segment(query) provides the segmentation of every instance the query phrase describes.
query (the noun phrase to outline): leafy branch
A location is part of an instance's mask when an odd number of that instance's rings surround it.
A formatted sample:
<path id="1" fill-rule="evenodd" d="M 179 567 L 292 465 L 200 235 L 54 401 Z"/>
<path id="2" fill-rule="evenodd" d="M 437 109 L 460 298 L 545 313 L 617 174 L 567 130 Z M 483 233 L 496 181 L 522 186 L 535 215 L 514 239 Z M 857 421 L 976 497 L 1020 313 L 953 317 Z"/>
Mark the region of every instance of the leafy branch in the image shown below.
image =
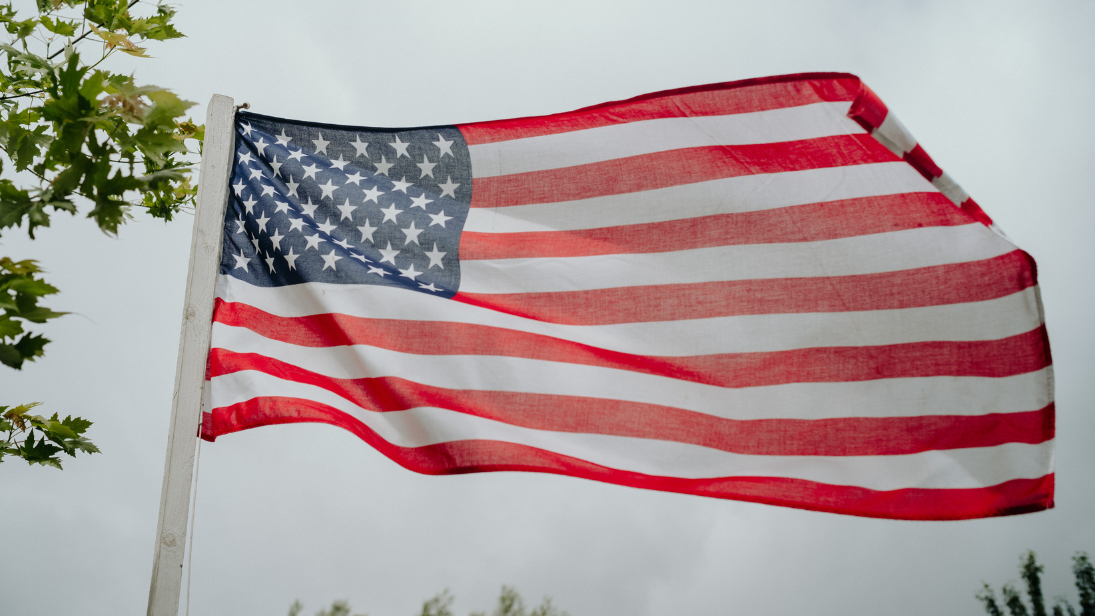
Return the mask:
<path id="1" fill-rule="evenodd" d="M 41 270 L 33 259 L 16 262 L 7 257 L 0 257 L 0 308 L 3 312 L 0 316 L 0 362 L 12 368 L 20 369 L 24 361 L 32 361 L 43 354 L 43 349 L 48 340 L 42 336 L 24 331 L 24 323 L 41 323 L 66 313 L 55 312 L 37 304 L 39 297 L 57 293 L 57 289 L 36 276 Z"/>
<path id="2" fill-rule="evenodd" d="M 99 449 L 83 435 L 93 423 L 78 417 L 67 417 L 61 420 L 56 413 L 50 419 L 37 415 L 33 415 L 28 412 L 41 403 L 35 402 L 14 407 L 0 406 L 0 433 L 6 433 L 6 436 L 0 436 L 0 463 L 7 456 L 13 456 L 24 459 L 30 465 L 38 464 L 62 469 L 61 461 L 57 454 L 62 452 L 74 458 L 78 450 L 87 453 L 98 453 Z"/>

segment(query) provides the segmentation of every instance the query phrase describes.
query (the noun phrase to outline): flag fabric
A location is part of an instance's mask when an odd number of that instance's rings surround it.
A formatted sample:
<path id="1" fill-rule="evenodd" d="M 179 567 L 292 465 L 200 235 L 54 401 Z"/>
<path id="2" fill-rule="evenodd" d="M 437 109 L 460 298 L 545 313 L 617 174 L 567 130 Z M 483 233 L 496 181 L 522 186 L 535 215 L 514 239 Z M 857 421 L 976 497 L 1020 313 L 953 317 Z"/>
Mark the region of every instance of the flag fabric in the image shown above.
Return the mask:
<path id="1" fill-rule="evenodd" d="M 912 519 L 957 519 L 1015 514 L 1053 507 L 1054 416 L 1052 367 L 1033 260 L 1010 242 L 967 194 L 939 168 L 869 88 L 848 74 L 802 74 L 672 90 L 554 115 L 459 125 L 390 129 L 317 124 L 239 112 L 201 428 L 205 439 L 263 425 L 318 421 L 347 429 L 405 468 L 434 475 L 498 470 L 548 472 L 643 488 L 873 517 Z"/>

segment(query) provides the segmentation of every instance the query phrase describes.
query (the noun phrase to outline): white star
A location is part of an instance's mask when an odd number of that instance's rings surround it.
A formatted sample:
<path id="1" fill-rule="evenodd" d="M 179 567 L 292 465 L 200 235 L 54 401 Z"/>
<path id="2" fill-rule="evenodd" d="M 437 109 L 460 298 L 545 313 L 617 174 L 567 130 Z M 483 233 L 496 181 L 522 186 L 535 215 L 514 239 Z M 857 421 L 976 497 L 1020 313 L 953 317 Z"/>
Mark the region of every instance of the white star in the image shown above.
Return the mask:
<path id="1" fill-rule="evenodd" d="M 429 226 L 437 225 L 441 226 L 445 229 L 445 222 L 453 218 L 445 215 L 444 210 L 442 210 L 437 214 L 428 214 L 432 220 Z"/>
<path id="2" fill-rule="evenodd" d="M 302 149 L 300 149 L 295 152 L 290 152 L 288 158 L 293 159 L 300 161 L 302 160 L 304 153 Z"/>
<path id="3" fill-rule="evenodd" d="M 339 187 L 334 185 L 329 178 L 327 183 L 323 185 L 319 185 L 319 187 L 323 193 L 321 198 L 331 198 L 333 201 L 333 191 Z"/>
<path id="4" fill-rule="evenodd" d="M 245 122 L 240 122 L 241 128 L 244 136 L 250 137 L 250 134 L 253 129 L 249 123 Z"/>
<path id="5" fill-rule="evenodd" d="M 335 224 L 330 224 L 329 220 L 325 223 L 318 223 L 317 226 L 320 231 L 326 234 L 330 235 L 331 231 L 338 226 Z"/>
<path id="6" fill-rule="evenodd" d="M 353 206 L 349 204 L 349 201 L 347 197 L 344 204 L 336 207 L 341 211 L 341 216 L 340 221 L 344 219 L 352 219 L 352 213 L 356 208 L 358 206 Z"/>
<path id="7" fill-rule="evenodd" d="M 387 163 L 384 155 L 382 155 L 382 159 L 380 163 L 373 163 L 377 168 L 377 174 L 388 175 L 388 172 L 393 165 L 394 167 L 394 163 Z"/>
<path id="8" fill-rule="evenodd" d="M 256 223 L 257 223 L 261 232 L 267 232 L 267 226 L 270 218 L 266 217 L 264 212 L 261 217 L 256 219 Z"/>
<path id="9" fill-rule="evenodd" d="M 350 256 L 353 258 L 358 260 L 364 263 L 371 263 L 372 261 L 366 258 L 362 254 L 355 252 L 351 252 Z"/>
<path id="10" fill-rule="evenodd" d="M 288 182 L 287 180 L 286 185 L 289 191 L 289 196 L 298 196 L 298 191 L 299 183 L 293 181 L 291 175 Z"/>
<path id="11" fill-rule="evenodd" d="M 245 201 L 244 200 L 243 204 L 248 215 L 253 215 L 254 213 L 253 209 L 257 201 L 253 199 L 249 199 Z"/>
<path id="12" fill-rule="evenodd" d="M 368 158 L 367 147 L 369 146 L 368 142 L 360 142 L 360 136 L 355 136 L 355 142 L 350 143 L 357 151 L 357 156 L 363 156 Z"/>
<path id="13" fill-rule="evenodd" d="M 414 269 L 413 262 L 408 268 L 404 270 L 400 270 L 400 276 L 411 279 L 413 281 L 424 272 L 419 272 Z"/>
<path id="14" fill-rule="evenodd" d="M 289 203 L 279 201 L 275 199 L 275 213 L 285 212 L 287 215 L 289 211 Z"/>
<path id="15" fill-rule="evenodd" d="M 378 187 L 375 187 L 371 189 L 364 190 L 364 199 L 363 203 L 371 200 L 375 203 L 379 205 L 377 198 L 382 194 Z"/>
<path id="16" fill-rule="evenodd" d="M 414 225 L 413 219 L 410 225 L 407 229 L 402 230 L 406 236 L 405 245 L 413 242 L 420 245 L 418 240 L 418 236 L 425 230 L 423 229 L 416 229 Z"/>
<path id="17" fill-rule="evenodd" d="M 372 274 L 377 274 L 383 277 L 390 274 L 387 271 L 379 267 L 369 266 L 369 269 L 367 273 Z"/>
<path id="18" fill-rule="evenodd" d="M 332 270 L 337 271 L 336 265 L 335 265 L 337 261 L 342 259 L 343 257 L 336 255 L 334 250 L 332 249 L 331 253 L 324 255 L 320 254 L 324 261 L 324 266 L 321 271 L 326 270 L 329 266 Z"/>
<path id="19" fill-rule="evenodd" d="M 434 201 L 425 197 L 425 193 L 424 193 L 418 197 L 411 198 L 412 203 L 411 208 L 417 207 L 421 208 L 425 210 L 426 209 L 425 205 Z"/>
<path id="20" fill-rule="evenodd" d="M 254 143 L 257 153 L 261 156 L 265 156 L 264 149 L 269 145 L 273 145 L 267 143 L 260 138 L 259 140 Z"/>
<path id="21" fill-rule="evenodd" d="M 250 151 L 246 150 L 243 152 L 238 154 L 238 163 L 243 164 L 248 167 L 250 162 L 255 162 L 255 159 L 251 155 Z"/>
<path id="22" fill-rule="evenodd" d="M 301 255 L 294 254 L 293 248 L 291 246 L 289 253 L 283 255 L 287 262 L 290 270 L 295 270 L 295 260 Z"/>
<path id="23" fill-rule="evenodd" d="M 275 234 L 268 236 L 273 245 L 272 250 L 276 250 L 281 251 L 281 244 L 283 237 L 278 229 L 275 229 Z"/>
<path id="24" fill-rule="evenodd" d="M 361 173 L 355 171 L 354 175 L 349 175 L 346 177 L 347 183 L 353 182 L 355 185 L 360 186 L 360 182 L 365 178 L 359 174 Z"/>
<path id="25" fill-rule="evenodd" d="M 303 219 L 299 218 L 295 218 L 289 217 L 290 228 L 290 232 L 294 230 L 301 232 L 303 227 L 304 223 Z"/>
<path id="26" fill-rule="evenodd" d="M 335 168 L 341 171 L 343 170 L 345 166 L 349 161 L 345 161 L 340 154 L 338 159 L 331 161 L 331 168 Z"/>
<path id="27" fill-rule="evenodd" d="M 236 264 L 232 269 L 242 268 L 246 271 L 248 271 L 248 263 L 250 258 L 244 256 L 242 249 L 240 255 L 230 255 L 236 259 Z"/>
<path id="28" fill-rule="evenodd" d="M 264 176 L 261 168 L 256 169 L 252 168 L 249 169 L 250 175 L 249 179 L 255 179 Z"/>
<path id="29" fill-rule="evenodd" d="M 424 252 L 430 260 L 430 263 L 427 269 L 437 266 L 444 270 L 442 259 L 448 253 L 439 251 L 438 252 L 436 243 L 434 243 L 432 251 Z"/>
<path id="30" fill-rule="evenodd" d="M 264 259 L 266 262 L 270 270 L 270 274 L 274 273 L 274 264 L 275 258 L 272 253 L 269 257 Z"/>
<path id="31" fill-rule="evenodd" d="M 438 289 L 432 282 L 428 285 L 419 283 L 419 288 L 427 290 L 434 292 L 438 292 L 442 289 Z"/>
<path id="32" fill-rule="evenodd" d="M 390 241 L 389 241 L 386 249 L 378 249 L 382 256 L 380 263 L 389 262 L 396 266 L 394 258 L 399 255 L 401 251 L 396 249 L 392 249 Z"/>
<path id="33" fill-rule="evenodd" d="M 242 197 L 242 191 L 245 185 L 241 178 L 233 187 L 235 193 L 237 197 Z"/>
<path id="34" fill-rule="evenodd" d="M 439 156 L 442 157 L 446 154 L 452 156 L 451 147 L 454 141 L 445 140 L 441 134 L 438 133 L 439 141 L 431 142 L 439 148 L 440 152 Z"/>
<path id="35" fill-rule="evenodd" d="M 455 199 L 455 195 L 454 192 L 456 188 L 460 186 L 460 184 L 454 183 L 451 181 L 451 177 L 448 177 L 446 183 L 439 185 L 442 190 L 441 196 L 443 197 L 447 194 L 451 197 Z"/>
<path id="36" fill-rule="evenodd" d="M 397 153 L 396 157 L 405 156 L 410 158 L 407 152 L 407 147 L 411 144 L 401 142 L 398 135 L 395 136 L 395 143 L 389 144 L 395 149 Z"/>
<path id="37" fill-rule="evenodd" d="M 422 177 L 428 176 L 433 177 L 432 169 L 438 164 L 436 163 L 429 163 L 427 156 L 423 153 L 423 162 L 415 164 L 420 167 Z"/>
<path id="38" fill-rule="evenodd" d="M 335 244 L 340 246 L 345 249 L 348 250 L 350 249 L 350 245 L 349 242 L 344 239 L 342 240 L 338 240 L 334 242 Z"/>
<path id="39" fill-rule="evenodd" d="M 319 204 L 313 204 L 309 197 L 306 202 L 300 204 L 304 214 L 314 220 L 315 218 L 314 214 L 315 210 L 319 207 Z"/>
<path id="40" fill-rule="evenodd" d="M 317 153 L 321 153 L 326 154 L 326 147 L 330 142 L 323 139 L 321 133 L 316 133 L 319 135 L 318 139 L 312 140 L 315 147 L 314 151 Z"/>
<path id="41" fill-rule="evenodd" d="M 269 163 L 276 177 L 280 173 L 280 167 L 285 163 L 276 161 L 276 156 L 271 159 Z"/>
<path id="42" fill-rule="evenodd" d="M 393 181 L 393 191 L 400 191 L 406 193 L 406 188 L 410 187 L 411 183 L 405 181 L 405 175 L 401 180 L 397 181 Z"/>
<path id="43" fill-rule="evenodd" d="M 310 236 L 305 236 L 307 244 L 305 250 L 313 248 L 318 250 L 319 241 L 323 241 L 318 233 Z"/>
<path id="44" fill-rule="evenodd" d="M 240 233 L 245 232 L 245 227 L 246 221 L 241 217 L 240 217 L 235 221 L 238 226 L 238 229 L 236 233 Z"/>
<path id="45" fill-rule="evenodd" d="M 396 216 L 404 211 L 396 209 L 395 204 L 393 203 L 386 209 L 380 207 L 380 211 L 384 213 L 384 220 L 383 218 L 382 223 L 390 220 L 398 224 Z"/>
<path id="46" fill-rule="evenodd" d="M 270 185 L 261 185 L 262 189 L 261 196 L 270 196 L 274 195 L 274 186 Z"/>
<path id="47" fill-rule="evenodd" d="M 250 240 L 254 246 L 256 251 L 257 255 L 261 255 L 260 250 L 259 240 L 257 236 L 255 237 L 251 237 Z"/>
<path id="48" fill-rule="evenodd" d="M 371 242 L 373 242 L 373 234 L 379 227 L 373 227 L 368 219 L 365 220 L 365 225 L 357 227 L 361 233 L 362 237 L 361 242 L 363 242 L 367 239 Z"/>
<path id="49" fill-rule="evenodd" d="M 304 178 L 309 178 L 316 179 L 316 173 L 320 170 L 317 165 L 302 165 L 302 169 L 304 170 Z"/>
<path id="50" fill-rule="evenodd" d="M 285 133 L 284 127 L 280 135 L 276 137 L 278 144 L 282 146 L 287 148 L 292 138 Z"/>

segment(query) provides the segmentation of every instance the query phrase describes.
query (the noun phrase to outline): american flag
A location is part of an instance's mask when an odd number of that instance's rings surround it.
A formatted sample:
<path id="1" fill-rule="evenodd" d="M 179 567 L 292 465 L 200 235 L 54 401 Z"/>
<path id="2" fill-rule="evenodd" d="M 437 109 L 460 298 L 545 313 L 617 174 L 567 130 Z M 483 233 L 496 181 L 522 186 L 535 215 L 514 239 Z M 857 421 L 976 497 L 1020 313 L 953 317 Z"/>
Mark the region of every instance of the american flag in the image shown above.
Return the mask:
<path id="1" fill-rule="evenodd" d="M 1033 259 L 1012 244 L 858 78 L 844 74 L 804 74 L 680 89 L 555 115 L 462 125 L 391 129 L 316 124 L 239 112 L 201 432 L 205 439 L 266 424 L 324 422 L 350 430 L 396 462 L 416 472 L 438 474 L 509 470 L 557 473 L 630 486 L 865 516 L 912 519 L 955 519 L 1023 513 L 1052 507 L 1054 418 L 1052 369 Z"/>

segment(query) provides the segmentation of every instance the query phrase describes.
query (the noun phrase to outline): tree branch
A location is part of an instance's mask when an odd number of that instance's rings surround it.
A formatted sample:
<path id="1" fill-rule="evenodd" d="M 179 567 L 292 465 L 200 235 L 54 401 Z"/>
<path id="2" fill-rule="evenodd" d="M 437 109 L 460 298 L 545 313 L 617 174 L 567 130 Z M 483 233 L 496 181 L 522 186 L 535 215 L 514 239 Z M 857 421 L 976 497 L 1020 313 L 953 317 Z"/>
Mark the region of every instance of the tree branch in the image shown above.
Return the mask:
<path id="1" fill-rule="evenodd" d="M 4 100 L 8 100 L 31 96 L 35 94 L 41 93 L 46 90 L 43 89 L 33 91 L 19 94 L 15 95 L 8 95 L 0 96 L 0 101 Z"/>

